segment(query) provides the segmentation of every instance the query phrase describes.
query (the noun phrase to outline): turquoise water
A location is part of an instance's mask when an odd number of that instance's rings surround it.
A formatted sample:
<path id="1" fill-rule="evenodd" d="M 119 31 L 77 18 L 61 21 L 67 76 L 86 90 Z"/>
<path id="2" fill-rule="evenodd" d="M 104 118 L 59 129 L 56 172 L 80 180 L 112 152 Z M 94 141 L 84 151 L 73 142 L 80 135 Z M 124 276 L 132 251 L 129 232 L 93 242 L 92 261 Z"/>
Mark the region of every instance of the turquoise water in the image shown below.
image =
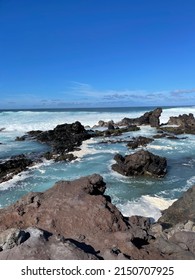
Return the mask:
<path id="1" fill-rule="evenodd" d="M 147 146 L 148 150 L 158 155 L 166 156 L 168 164 L 168 174 L 163 178 L 157 179 L 146 177 L 127 178 L 111 170 L 111 165 L 114 163 L 113 158 L 116 153 L 127 154 L 134 152 L 128 149 L 124 143 L 112 144 L 102 144 L 101 141 L 107 139 L 91 139 L 82 144 L 81 151 L 78 155 L 79 157 L 76 161 L 69 163 L 46 161 L 31 168 L 27 171 L 15 176 L 12 180 L 0 184 L 0 207 L 4 207 L 14 202 L 29 191 L 43 191 L 53 186 L 56 181 L 63 180 L 70 180 L 78 178 L 82 176 L 98 173 L 102 175 L 107 185 L 106 193 L 110 195 L 112 200 L 123 213 L 125 215 L 139 214 L 156 218 L 160 217 L 160 210 L 167 207 L 187 189 L 195 183 L 195 136 L 191 135 L 185 135 L 187 139 L 174 140 L 166 139 L 155 139 L 151 144 Z M 54 128 L 57 124 L 64 123 L 70 123 L 77 120 L 87 127 L 91 127 L 96 124 L 101 120 L 107 121 L 110 120 L 118 121 L 125 117 L 138 117 L 152 108 L 125 108 L 81 109 L 67 110 L 0 111 L 0 128 L 5 128 L 0 134 L 0 155 L 1 159 L 6 159 L 13 155 L 24 153 L 33 153 L 45 151 L 48 147 L 32 141 L 18 142 L 15 141 L 16 136 L 21 136 L 30 130 L 37 129 L 45 130 Z M 195 108 L 191 107 L 179 108 L 164 108 L 161 118 L 161 122 L 164 123 L 168 120 L 169 116 L 174 116 L 185 113 L 195 113 Z M 146 126 L 139 131 L 126 133 L 119 137 L 128 138 L 139 135 L 146 136 L 151 136 L 156 134 L 156 129 Z"/>

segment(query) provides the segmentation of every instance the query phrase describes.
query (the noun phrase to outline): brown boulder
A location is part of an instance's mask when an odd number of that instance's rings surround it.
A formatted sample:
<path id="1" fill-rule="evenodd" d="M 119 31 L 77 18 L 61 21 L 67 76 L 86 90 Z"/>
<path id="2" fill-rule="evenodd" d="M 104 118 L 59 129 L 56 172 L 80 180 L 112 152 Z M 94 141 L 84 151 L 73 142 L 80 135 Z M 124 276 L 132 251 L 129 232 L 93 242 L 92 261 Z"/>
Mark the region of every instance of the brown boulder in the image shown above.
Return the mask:
<path id="1" fill-rule="evenodd" d="M 72 182 L 68 181 L 63 181 L 56 183 L 54 187 L 43 193 L 30 193 L 25 196 L 14 204 L 6 208 L 0 210 L 0 232 L 1 232 L 9 228 L 14 228 L 25 229 L 29 227 L 37 227 L 56 235 L 59 234 L 66 238 L 70 238 L 79 241 L 83 237 L 84 242 L 98 249 L 107 248 L 118 245 L 118 241 L 112 238 L 114 232 L 123 231 L 121 232 L 128 230 L 128 222 L 111 202 L 109 197 L 103 195 L 105 190 L 105 183 L 100 175 L 95 174 L 91 176 L 81 178 Z"/>

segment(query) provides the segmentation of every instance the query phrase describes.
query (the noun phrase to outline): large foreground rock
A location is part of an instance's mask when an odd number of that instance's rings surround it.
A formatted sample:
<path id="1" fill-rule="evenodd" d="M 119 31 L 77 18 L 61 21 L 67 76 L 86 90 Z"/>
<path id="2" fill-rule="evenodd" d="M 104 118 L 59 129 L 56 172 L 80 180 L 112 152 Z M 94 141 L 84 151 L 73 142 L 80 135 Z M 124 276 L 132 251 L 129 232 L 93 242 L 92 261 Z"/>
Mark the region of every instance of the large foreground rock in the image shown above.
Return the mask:
<path id="1" fill-rule="evenodd" d="M 103 195 L 105 190 L 105 184 L 101 176 L 94 175 L 76 180 L 72 182 L 68 181 L 63 181 L 58 183 L 52 188 L 43 193 L 30 193 L 11 206 L 0 210 L 0 233 L 10 228 L 17 228 L 25 230 L 29 227 L 35 227 L 51 233 L 55 235 L 60 235 L 67 239 L 75 240 L 79 243 L 83 243 L 83 246 L 88 250 L 92 248 L 96 251 L 101 251 L 101 255 L 106 254 L 108 259 L 117 256 L 115 253 L 108 254 L 114 248 L 124 243 L 124 240 L 133 238 L 131 234 L 128 230 L 128 222 L 111 202 L 109 197 Z M 126 253 L 129 250 L 124 249 Z M 136 246 L 135 253 L 136 255 Z"/>
<path id="2" fill-rule="evenodd" d="M 131 259 L 195 259 L 194 250 L 194 240 L 195 234 L 189 232 L 195 227 L 192 221 L 182 226 L 186 229 L 180 233 L 180 227 L 173 228 L 168 232 L 164 232 L 161 224 L 156 224 L 152 225 L 149 218 L 134 216 L 129 218 L 123 216 L 120 212 L 111 202 L 110 197 L 104 195 L 105 189 L 105 183 L 100 175 L 95 174 L 90 176 L 85 177 L 72 181 L 62 181 L 43 193 L 29 193 L 14 204 L 10 206 L 0 210 L 0 259 L 112 259 L 114 260 Z"/>
<path id="3" fill-rule="evenodd" d="M 163 177 L 166 174 L 167 170 L 167 163 L 166 158 L 155 155 L 149 152 L 144 150 L 140 150 L 133 154 L 128 155 L 124 157 L 122 155 L 118 154 L 114 157 L 117 163 L 112 165 L 112 169 L 117 172 L 125 176 L 151 175 L 159 177 Z"/>

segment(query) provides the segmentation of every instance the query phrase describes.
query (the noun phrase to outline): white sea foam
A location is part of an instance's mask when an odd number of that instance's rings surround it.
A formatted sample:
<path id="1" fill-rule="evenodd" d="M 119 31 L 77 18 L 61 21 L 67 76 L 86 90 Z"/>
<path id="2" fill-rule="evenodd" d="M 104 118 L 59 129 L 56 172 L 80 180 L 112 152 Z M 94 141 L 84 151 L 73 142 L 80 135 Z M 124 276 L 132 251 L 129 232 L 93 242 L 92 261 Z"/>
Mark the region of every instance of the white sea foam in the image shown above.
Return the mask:
<path id="1" fill-rule="evenodd" d="M 49 111 L 39 112 L 24 111 L 18 112 L 10 112 L 10 114 L 2 115 L 0 121 L 0 127 L 5 127 L 7 131 L 19 131 L 24 132 L 32 130 L 46 130 L 53 129 L 56 125 L 64 123 L 72 123 L 76 121 L 80 121 L 84 126 L 88 126 L 92 127 L 101 119 L 105 121 L 114 120 L 112 121 L 116 122 L 127 116 L 129 114 L 126 112 L 103 112 L 99 113 L 97 109 L 97 112 L 70 111 L 71 112 L 47 112 Z"/>
<path id="2" fill-rule="evenodd" d="M 97 150 L 91 147 L 90 148 L 90 144 L 96 143 L 96 141 L 93 138 L 83 141 L 82 145 L 78 148 L 81 150 L 75 151 L 69 153 L 72 154 L 78 158 L 79 159 L 80 159 L 85 156 L 89 154 L 93 154 L 97 153 Z"/>
<path id="3" fill-rule="evenodd" d="M 82 158 L 87 155 L 103 154 L 106 153 L 115 154 L 120 151 L 112 149 L 106 149 L 100 147 L 102 146 L 98 146 L 98 142 L 95 139 L 91 138 L 91 139 L 83 141 L 82 145 L 78 148 L 81 150 L 75 151 L 69 153 L 79 158 L 77 160 L 81 159 Z M 94 147 L 96 146 L 92 144 L 97 144 L 97 148 Z"/>
<path id="4" fill-rule="evenodd" d="M 25 180 L 25 179 L 30 177 L 29 171 L 24 171 L 16 175 L 14 175 L 14 177 L 8 181 L 2 182 L 0 185 L 0 190 L 4 190 L 9 189 L 13 187 L 15 187 L 15 186 L 17 183 L 22 181 Z"/>
<path id="5" fill-rule="evenodd" d="M 192 176 L 191 178 L 187 180 L 187 185 L 186 185 L 188 188 L 193 186 L 194 184 L 195 186 L 195 176 Z"/>
<path id="6" fill-rule="evenodd" d="M 18 174 L 14 175 L 13 178 L 8 181 L 2 182 L 0 185 L 0 190 L 5 190 L 16 186 L 16 184 L 20 182 L 25 180 L 26 179 L 31 177 L 34 176 L 31 172 L 32 169 L 32 171 L 36 169 L 39 170 L 40 173 L 44 174 L 46 172 L 40 168 L 42 167 L 52 165 L 53 161 L 54 160 L 42 160 L 44 161 L 36 164 L 37 165 L 29 166 L 27 170 L 23 171 Z"/>
<path id="7" fill-rule="evenodd" d="M 133 118 L 139 117 L 149 110 L 144 109 L 138 109 L 138 111 L 133 111 L 130 109 L 123 112 L 119 112 L 115 111 L 106 112 L 94 111 L 60 111 L 56 112 L 48 111 L 42 111 L 38 112 L 34 111 L 2 112 L 1 114 L 0 123 L 0 127 L 5 127 L 7 131 L 11 131 L 24 132 L 32 130 L 44 130 L 53 129 L 56 125 L 64 123 L 72 123 L 76 121 L 80 121 L 84 126 L 88 126 L 93 127 L 100 120 L 108 121 L 113 120 L 115 123 L 126 117 Z M 170 116 L 178 116 L 179 114 L 190 113 L 195 113 L 195 107 L 182 107 L 180 108 L 175 108 L 163 109 L 160 119 L 160 123 L 166 123 Z"/>
<path id="8" fill-rule="evenodd" d="M 129 201 L 123 204 L 118 204 L 116 205 L 122 213 L 125 216 L 129 217 L 133 215 L 141 215 L 141 216 L 153 218 L 155 221 L 159 219 L 161 215 L 161 211 L 168 208 L 175 200 L 169 200 L 159 197 L 154 197 L 147 195 L 143 195 L 145 196 L 141 196 L 139 200 L 133 201 Z"/>
<path id="9" fill-rule="evenodd" d="M 157 150 L 172 150 L 175 148 L 172 146 L 168 146 L 156 145 L 152 145 L 150 144 L 146 147 L 149 148 Z"/>
<path id="10" fill-rule="evenodd" d="M 195 107 L 178 107 L 176 108 L 171 108 L 163 109 L 163 111 L 160 118 L 160 122 L 161 124 L 166 123 L 167 123 L 167 122 L 171 116 L 178 116 L 183 114 L 187 114 L 191 113 L 195 115 Z"/>

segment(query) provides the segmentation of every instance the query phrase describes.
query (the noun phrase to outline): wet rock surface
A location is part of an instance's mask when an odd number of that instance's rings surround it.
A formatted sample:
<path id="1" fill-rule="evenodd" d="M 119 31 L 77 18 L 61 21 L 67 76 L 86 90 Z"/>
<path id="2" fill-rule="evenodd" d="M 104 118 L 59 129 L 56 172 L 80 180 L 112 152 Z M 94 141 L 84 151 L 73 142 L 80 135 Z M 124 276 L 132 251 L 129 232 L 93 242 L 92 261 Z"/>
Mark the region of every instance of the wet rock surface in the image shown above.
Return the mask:
<path id="1" fill-rule="evenodd" d="M 3 161 L 0 162 L 0 183 L 10 180 L 15 175 L 16 175 L 21 172 L 26 170 L 28 166 L 32 165 L 33 161 L 22 154 L 23 155 L 14 156 L 7 160 Z"/>
<path id="2" fill-rule="evenodd" d="M 177 134 L 195 134 L 195 120 L 194 115 L 190 113 L 189 115 L 186 114 L 180 115 L 177 117 L 170 117 L 170 118 L 165 127 L 161 127 L 161 128 L 163 131 L 172 133 Z"/>
<path id="3" fill-rule="evenodd" d="M 49 144 L 52 148 L 52 152 L 61 155 L 74 150 L 74 149 L 82 144 L 82 141 L 86 140 L 90 138 L 90 136 L 87 132 L 84 127 L 81 123 L 77 121 L 77 122 L 70 124 L 64 124 L 56 126 L 53 130 L 46 131 L 42 132 L 30 132 L 29 135 L 34 137 L 37 140 L 43 143 L 45 143 Z"/>
<path id="4" fill-rule="evenodd" d="M 51 149 L 47 152 L 41 155 L 48 160 L 53 159 L 56 161 L 71 161 L 77 158 L 69 153 L 77 149 L 81 145 L 83 141 L 91 138 L 91 136 L 81 123 L 77 121 L 77 122 L 70 124 L 65 124 L 57 125 L 53 130 L 43 131 L 38 130 L 34 131 L 30 131 L 25 135 L 16 138 L 16 141 L 34 140 L 42 143 L 46 143 Z"/>
<path id="5" fill-rule="evenodd" d="M 129 148 L 134 149 L 135 149 L 141 146 L 143 147 L 144 146 L 148 146 L 146 145 L 154 141 L 154 139 L 141 136 L 140 136 L 136 138 L 135 137 L 130 141 L 129 142 L 127 145 Z"/>
<path id="6" fill-rule="evenodd" d="M 141 151 L 138 151 L 133 154 L 127 155 L 123 157 L 123 156 L 119 154 L 115 155 L 114 159 L 117 163 L 112 165 L 112 169 L 117 172 L 125 176 L 133 176 L 148 175 L 160 177 L 166 176 L 165 175 L 167 171 L 167 163 L 166 158 L 155 155 L 149 152 L 144 150 L 139 150 Z"/>

